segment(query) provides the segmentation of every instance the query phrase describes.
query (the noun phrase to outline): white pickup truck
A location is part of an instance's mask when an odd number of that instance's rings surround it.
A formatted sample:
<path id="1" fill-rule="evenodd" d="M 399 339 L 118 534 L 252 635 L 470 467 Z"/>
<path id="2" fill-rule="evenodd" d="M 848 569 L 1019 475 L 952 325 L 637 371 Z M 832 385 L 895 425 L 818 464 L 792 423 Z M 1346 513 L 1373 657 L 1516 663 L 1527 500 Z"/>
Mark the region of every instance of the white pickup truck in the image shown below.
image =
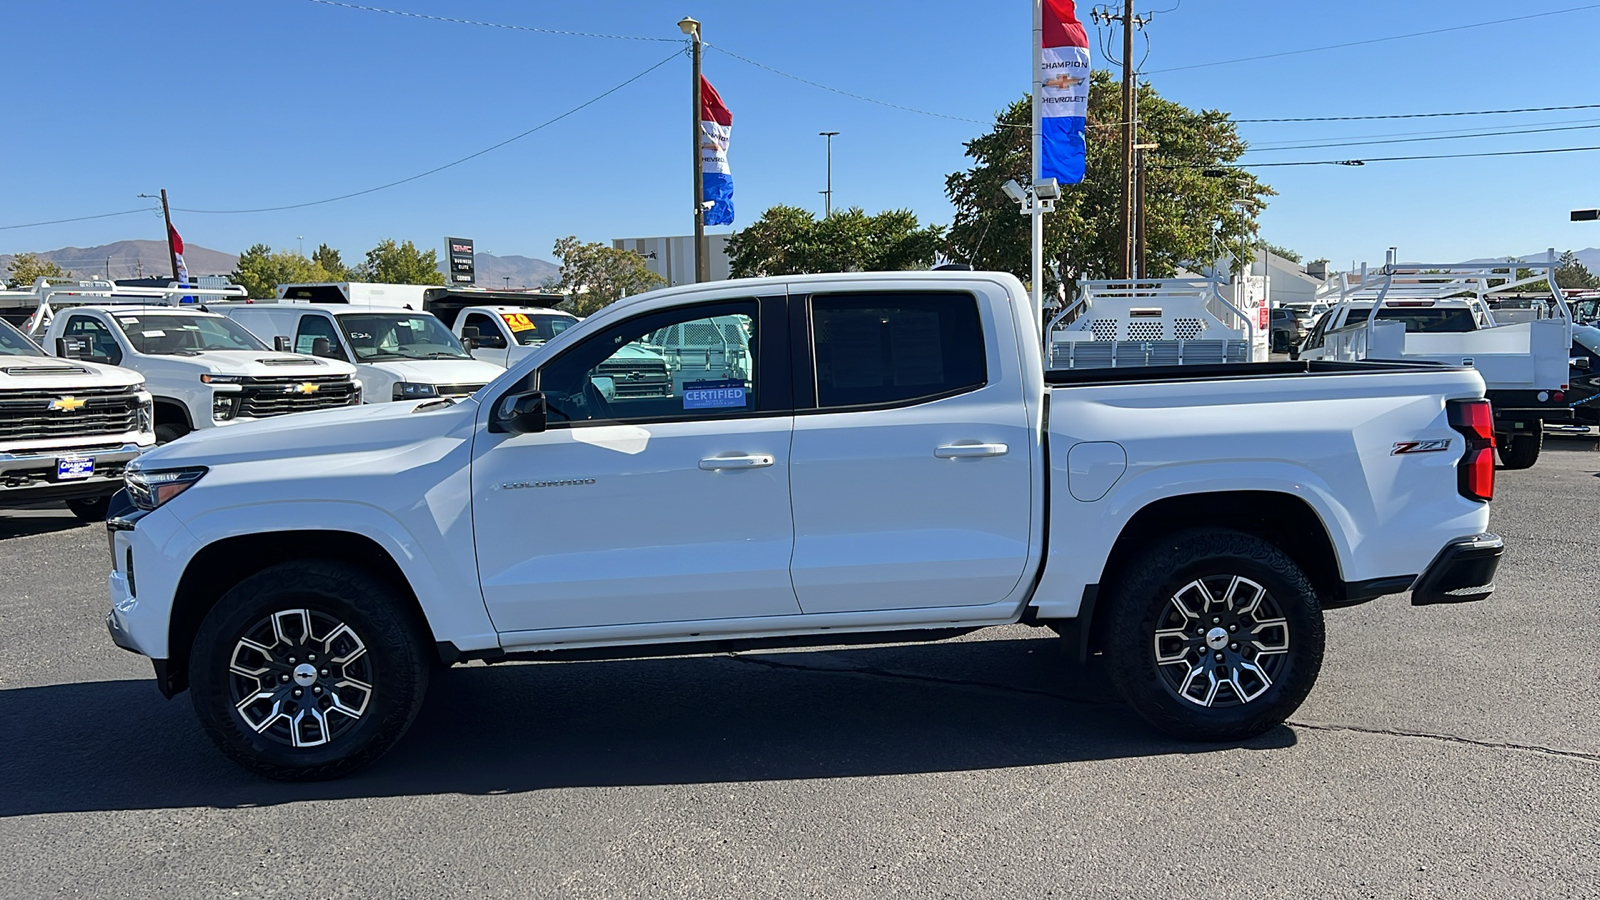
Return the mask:
<path id="1" fill-rule="evenodd" d="M 46 346 L 57 350 L 61 339 L 82 342 L 76 357 L 130 369 L 142 374 L 153 397 L 157 442 L 167 443 L 191 432 L 293 413 L 359 404 L 362 392 L 353 367 L 345 363 L 273 351 L 242 327 L 223 317 L 188 306 L 82 305 L 56 311 L 43 336 Z"/>
<path id="2" fill-rule="evenodd" d="M 452 331 L 475 358 L 504 368 L 513 364 L 580 320 L 570 313 L 554 309 L 497 305 L 466 307 L 456 312 Z"/>
<path id="3" fill-rule="evenodd" d="M 432 667 L 468 660 L 593 658 L 934 639 L 1013 622 L 1054 627 L 1075 654 L 1101 661 L 1123 696 L 1156 727 L 1191 740 L 1234 740 L 1280 724 L 1310 692 L 1323 659 L 1323 610 L 1410 590 L 1414 604 L 1477 600 L 1490 595 L 1503 542 L 1487 532 L 1495 466 L 1482 378 L 1469 368 L 1385 363 L 1242 363 L 1045 372 L 1028 294 L 1010 274 L 904 271 L 739 280 L 666 289 L 620 301 L 552 339 L 471 398 L 372 405 L 199 434 L 147 454 L 112 507 L 109 629 L 116 644 L 151 658 L 162 693 L 189 690 L 203 725 L 226 756 L 271 778 L 330 778 L 366 764 L 399 739 L 419 709 Z M 605 397 L 595 382 L 609 358 L 666 327 L 735 321 L 748 333 L 749 377 L 686 382 L 669 397 Z"/>
<path id="4" fill-rule="evenodd" d="M 88 521 L 104 521 L 110 496 L 122 487 L 124 467 L 155 443 L 150 396 L 139 373 L 120 368 L 52 358 L 8 323 L 0 319 L 0 508 L 64 500 L 75 516 Z"/>
<path id="5" fill-rule="evenodd" d="M 272 302 L 210 304 L 207 308 L 227 316 L 264 340 L 281 347 L 325 359 L 354 364 L 364 386 L 366 403 L 470 395 L 503 372 L 504 366 L 473 359 L 449 329 L 432 313 L 390 307 L 282 301 Z"/>

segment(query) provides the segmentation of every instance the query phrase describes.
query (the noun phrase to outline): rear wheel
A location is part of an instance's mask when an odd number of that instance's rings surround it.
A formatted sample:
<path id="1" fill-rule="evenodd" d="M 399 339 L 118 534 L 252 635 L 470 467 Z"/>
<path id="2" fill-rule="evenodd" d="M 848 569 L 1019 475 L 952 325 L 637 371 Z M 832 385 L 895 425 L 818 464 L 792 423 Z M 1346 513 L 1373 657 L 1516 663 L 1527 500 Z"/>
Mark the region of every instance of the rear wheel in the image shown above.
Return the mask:
<path id="1" fill-rule="evenodd" d="M 1279 548 L 1261 538 L 1229 530 L 1207 529 L 1169 535 L 1132 562 L 1113 595 L 1106 636 L 1107 673 L 1121 694 L 1145 720 L 1168 734 L 1188 740 L 1227 741 L 1257 735 L 1284 721 L 1304 701 L 1319 674 L 1324 648 L 1323 616 L 1313 587 L 1299 567 Z"/>
<path id="2" fill-rule="evenodd" d="M 1542 450 L 1544 435 L 1542 426 L 1531 430 L 1515 432 L 1502 441 L 1497 451 L 1502 465 L 1507 469 L 1526 469 L 1534 466 Z"/>
<path id="3" fill-rule="evenodd" d="M 342 776 L 371 762 L 391 747 L 407 729 L 420 708 L 428 682 L 429 662 L 403 599 L 392 588 L 358 568 L 328 561 L 298 561 L 274 566 L 248 578 L 226 594 L 207 615 L 196 634 L 188 668 L 195 711 L 209 735 L 225 756 L 255 773 L 281 780 L 312 780 Z"/>
<path id="4" fill-rule="evenodd" d="M 105 522 L 108 513 L 110 500 L 110 494 L 101 497 L 66 500 L 66 504 L 68 508 L 79 520 L 87 522 Z"/>

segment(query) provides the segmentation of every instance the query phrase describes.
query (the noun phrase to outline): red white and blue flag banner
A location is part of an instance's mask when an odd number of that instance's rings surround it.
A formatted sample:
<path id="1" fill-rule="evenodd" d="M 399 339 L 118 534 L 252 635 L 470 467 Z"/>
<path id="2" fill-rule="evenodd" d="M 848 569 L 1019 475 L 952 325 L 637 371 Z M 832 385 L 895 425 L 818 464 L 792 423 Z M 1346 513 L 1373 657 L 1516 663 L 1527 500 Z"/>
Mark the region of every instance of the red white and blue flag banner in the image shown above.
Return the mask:
<path id="1" fill-rule="evenodd" d="M 732 118 L 730 112 L 708 80 L 701 76 L 701 128 L 700 155 L 702 174 L 702 202 L 711 204 L 703 210 L 704 225 L 726 225 L 734 223 L 733 187 L 727 156 Z"/>
<path id="2" fill-rule="evenodd" d="M 184 245 L 181 237 L 173 226 L 169 225 L 169 240 L 175 259 L 179 286 L 189 286 L 189 276 L 184 258 Z"/>
<path id="3" fill-rule="evenodd" d="M 1042 0 L 1042 46 L 1039 101 L 1041 106 L 1040 177 L 1057 179 L 1060 184 L 1077 184 L 1084 179 L 1086 153 L 1085 130 L 1090 82 L 1090 53 L 1086 31 L 1076 17 L 1074 0 Z"/>

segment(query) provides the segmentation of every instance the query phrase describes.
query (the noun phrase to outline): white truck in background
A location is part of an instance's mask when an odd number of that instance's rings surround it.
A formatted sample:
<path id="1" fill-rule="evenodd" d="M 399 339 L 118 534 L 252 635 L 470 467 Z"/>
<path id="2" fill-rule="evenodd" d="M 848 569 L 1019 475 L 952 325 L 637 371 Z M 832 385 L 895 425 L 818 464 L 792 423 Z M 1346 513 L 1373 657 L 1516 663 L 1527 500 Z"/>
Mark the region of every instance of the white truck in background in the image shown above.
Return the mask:
<path id="1" fill-rule="evenodd" d="M 157 443 L 170 442 L 192 432 L 293 413 L 360 404 L 362 389 L 352 365 L 275 351 L 239 325 L 199 307 L 202 300 L 243 297 L 242 288 L 134 288 L 102 282 L 87 282 L 43 296 L 34 324 L 45 346 L 59 354 L 139 372 L 153 398 Z"/>
<path id="2" fill-rule="evenodd" d="M 475 358 L 504 367 L 511 365 L 563 331 L 581 321 L 570 313 L 550 308 L 496 305 L 466 307 L 456 311 L 452 331 Z"/>
<path id="3" fill-rule="evenodd" d="M 75 516 L 86 521 L 104 521 L 110 496 L 123 487 L 125 466 L 155 444 L 151 399 L 138 372 L 111 366 L 53 358 L 6 321 L 0 320 L 0 509 L 64 500 Z"/>
<path id="4" fill-rule="evenodd" d="M 1270 326 L 1267 304 L 1248 279 L 1230 282 L 1209 278 L 1177 278 L 1169 279 L 1087 280 L 1079 283 L 1080 295 L 1052 318 L 1046 330 L 1048 336 L 1047 367 L 1051 369 L 1112 368 L 1254 362 L 1267 362 L 1270 352 Z"/>
<path id="5" fill-rule="evenodd" d="M 369 403 L 470 395 L 504 371 L 504 367 L 472 358 L 451 331 L 432 313 L 385 306 L 283 301 L 209 304 L 207 308 L 228 317 L 272 345 L 343 365 L 353 364 L 363 384 L 365 401 Z"/>
<path id="6" fill-rule="evenodd" d="M 1482 600 L 1490 594 L 1503 542 L 1487 531 L 1494 476 L 1490 414 L 1480 375 L 1470 368 L 1392 363 L 1232 363 L 1045 371 L 1030 297 L 1010 274 L 948 271 L 808 275 L 690 285 L 624 299 L 555 336 L 474 395 L 324 412 L 199 434 L 147 454 L 112 507 L 109 629 L 116 644 L 151 658 L 163 694 L 190 690 L 203 727 L 227 757 L 270 778 L 336 777 L 374 760 L 407 730 L 436 667 L 471 660 L 632 657 L 794 646 L 933 640 L 1013 622 L 1056 628 L 1077 657 L 1102 661 L 1119 693 L 1154 726 L 1189 740 L 1236 740 L 1278 725 L 1308 696 L 1323 661 L 1323 611 L 1409 590 L 1413 604 Z M 675 383 L 669 396 L 607 396 L 600 386 L 618 351 L 681 325 L 720 331 L 728 323 L 747 336 L 748 375 Z"/>
<path id="7" fill-rule="evenodd" d="M 1507 468 L 1522 469 L 1534 466 L 1542 450 L 1545 423 L 1572 419 L 1567 399 L 1574 345 L 1574 320 L 1560 287 L 1553 284 L 1558 262 L 1552 249 L 1546 261 L 1477 265 L 1397 263 L 1391 250 L 1383 268 L 1371 274 L 1363 270 L 1360 284 L 1345 288 L 1339 302 L 1320 319 L 1301 347 L 1301 358 L 1316 360 L 1384 360 L 1430 362 L 1474 368 L 1482 374 L 1494 411 L 1499 456 Z M 1491 292 L 1505 292 L 1536 282 L 1551 286 L 1553 315 L 1506 324 L 1499 322 L 1485 300 Z"/>

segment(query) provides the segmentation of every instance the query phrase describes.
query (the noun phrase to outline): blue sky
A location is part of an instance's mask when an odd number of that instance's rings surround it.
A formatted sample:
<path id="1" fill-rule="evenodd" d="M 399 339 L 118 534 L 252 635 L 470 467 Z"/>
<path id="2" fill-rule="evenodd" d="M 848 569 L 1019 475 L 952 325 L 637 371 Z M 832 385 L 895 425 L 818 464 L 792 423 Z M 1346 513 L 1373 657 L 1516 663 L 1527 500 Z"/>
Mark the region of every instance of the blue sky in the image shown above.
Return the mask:
<path id="1" fill-rule="evenodd" d="M 178 209 L 248 209 L 317 200 L 410 176 L 523 132 L 669 57 L 679 44 L 544 34 L 411 19 L 296 0 L 55 0 L 7 9 L 7 137 L 0 145 L 0 226 L 136 208 L 135 194 L 168 188 Z M 1184 66 L 1584 6 L 1583 0 L 1295 3 L 1254 0 L 1151 0 L 1149 78 L 1161 93 L 1191 106 L 1220 108 L 1242 118 L 1429 112 L 1600 103 L 1600 9 L 1361 47 L 1204 68 Z M 283 248 L 329 242 L 351 259 L 386 236 L 437 247 L 445 234 L 473 237 L 482 251 L 549 258 L 552 241 L 569 233 L 590 241 L 688 232 L 688 59 L 679 58 L 556 125 L 453 169 L 369 196 L 291 211 L 230 215 L 174 214 L 186 241 L 234 253 L 257 240 Z M 544 28 L 681 39 L 674 22 L 687 13 L 705 22 L 706 41 L 789 73 L 897 104 L 983 121 L 1029 87 L 1029 3 L 812 0 L 540 3 L 505 0 L 364 0 L 371 6 Z M 1600 206 L 1600 152 L 1259 170 L 1278 191 L 1262 221 L 1265 238 L 1347 266 L 1398 244 L 1405 259 L 1444 260 L 1600 244 L 1600 223 L 1568 223 L 1570 208 Z M 735 115 L 731 155 L 741 226 L 775 202 L 821 208 L 825 130 L 834 130 L 834 205 L 913 209 L 926 221 L 949 222 L 942 178 L 965 165 L 961 144 L 984 126 L 887 108 L 824 91 L 708 50 L 705 69 Z M 1600 125 L 1600 109 L 1447 119 L 1240 126 L 1254 145 L 1305 143 L 1421 132 Z M 1257 161 L 1600 146 L 1600 128 L 1518 136 L 1258 153 Z M 144 214 L 0 232 L 0 253 L 162 236 L 159 218 Z"/>

